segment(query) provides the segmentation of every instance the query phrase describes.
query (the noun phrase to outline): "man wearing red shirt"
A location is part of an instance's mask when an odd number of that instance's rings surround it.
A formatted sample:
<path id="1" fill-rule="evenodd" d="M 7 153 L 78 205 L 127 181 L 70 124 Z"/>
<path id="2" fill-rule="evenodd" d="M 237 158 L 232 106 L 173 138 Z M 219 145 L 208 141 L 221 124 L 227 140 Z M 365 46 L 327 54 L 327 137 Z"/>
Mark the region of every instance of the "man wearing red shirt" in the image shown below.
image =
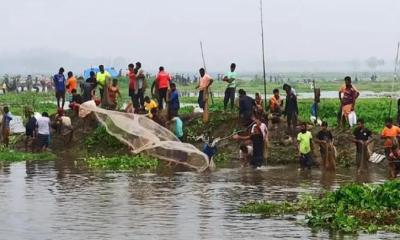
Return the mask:
<path id="1" fill-rule="evenodd" d="M 128 74 L 127 74 L 129 81 L 129 95 L 131 98 L 132 103 L 135 110 L 136 111 L 140 110 L 140 106 L 137 91 L 138 93 L 137 88 L 136 75 L 134 69 L 134 63 L 133 65 L 132 63 L 128 65 Z"/>
<path id="2" fill-rule="evenodd" d="M 162 110 L 163 108 L 163 101 L 167 102 L 166 96 L 167 98 L 167 92 L 170 85 L 171 78 L 169 74 L 163 69 L 165 68 L 161 66 L 159 69 L 159 73 L 157 74 L 156 81 L 156 86 L 158 90 L 159 94 L 159 100 L 158 98 L 159 105 L 159 109 Z"/>

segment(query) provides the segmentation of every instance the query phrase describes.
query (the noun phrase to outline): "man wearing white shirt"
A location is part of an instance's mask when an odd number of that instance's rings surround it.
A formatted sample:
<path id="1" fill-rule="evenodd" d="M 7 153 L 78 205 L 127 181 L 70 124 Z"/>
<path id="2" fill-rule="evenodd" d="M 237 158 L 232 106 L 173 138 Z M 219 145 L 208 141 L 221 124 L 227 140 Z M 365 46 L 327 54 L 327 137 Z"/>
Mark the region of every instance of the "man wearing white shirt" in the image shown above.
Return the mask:
<path id="1" fill-rule="evenodd" d="M 50 121 L 49 116 L 47 112 L 42 113 L 42 116 L 37 119 L 37 129 L 39 144 L 39 146 L 42 151 L 46 151 L 49 145 L 50 129 Z"/>

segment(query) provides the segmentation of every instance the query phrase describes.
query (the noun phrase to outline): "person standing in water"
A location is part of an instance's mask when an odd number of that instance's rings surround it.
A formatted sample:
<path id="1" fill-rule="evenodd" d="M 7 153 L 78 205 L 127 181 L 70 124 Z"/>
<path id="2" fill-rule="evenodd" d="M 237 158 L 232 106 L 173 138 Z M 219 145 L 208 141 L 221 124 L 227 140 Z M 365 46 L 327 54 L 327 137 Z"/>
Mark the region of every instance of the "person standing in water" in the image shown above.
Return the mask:
<path id="1" fill-rule="evenodd" d="M 236 86 L 237 73 L 235 72 L 236 68 L 236 64 L 234 63 L 232 63 L 230 67 L 230 72 L 229 72 L 224 76 L 223 81 L 227 82 L 228 83 L 225 91 L 224 102 L 224 109 L 226 112 L 228 103 L 230 102 L 231 111 L 233 111 L 235 98 Z"/>
<path id="2" fill-rule="evenodd" d="M 299 158 L 301 170 L 303 170 L 306 168 L 311 171 L 312 164 L 313 165 L 312 152 L 312 136 L 311 132 L 307 130 L 307 125 L 305 122 L 302 126 L 301 132 L 297 135 L 298 147 Z"/>
<path id="3" fill-rule="evenodd" d="M 322 167 L 324 170 L 333 171 L 336 169 L 335 155 L 334 151 L 335 152 L 333 144 L 333 136 L 330 130 L 328 130 L 328 124 L 325 120 L 321 125 L 322 129 L 318 132 L 316 141 L 315 142 L 319 144 L 320 148 L 320 153 L 322 161 Z"/>
<path id="4" fill-rule="evenodd" d="M 364 120 L 360 118 L 357 122 L 357 126 L 354 130 L 353 133 L 354 137 L 353 141 L 356 145 L 356 160 L 358 171 L 359 173 L 363 171 L 368 169 L 367 160 L 368 162 L 369 157 L 368 146 L 372 141 L 372 132 L 368 129 L 365 126 Z"/>
<path id="5" fill-rule="evenodd" d="M 264 136 L 262 128 L 261 123 L 260 121 L 256 121 L 252 128 L 250 135 L 246 136 L 242 136 L 236 135 L 232 138 L 235 140 L 251 140 L 252 144 L 252 150 L 253 148 L 252 157 L 250 163 L 250 164 L 253 168 L 257 168 L 261 167 L 264 163 Z"/>
<path id="6" fill-rule="evenodd" d="M 55 88 L 57 103 L 57 107 L 63 109 L 65 104 L 66 82 L 66 80 L 64 74 L 64 68 L 61 67 L 59 70 L 58 74 L 54 75 L 53 79 Z M 62 98 L 62 102 L 60 105 L 60 101 Z"/>

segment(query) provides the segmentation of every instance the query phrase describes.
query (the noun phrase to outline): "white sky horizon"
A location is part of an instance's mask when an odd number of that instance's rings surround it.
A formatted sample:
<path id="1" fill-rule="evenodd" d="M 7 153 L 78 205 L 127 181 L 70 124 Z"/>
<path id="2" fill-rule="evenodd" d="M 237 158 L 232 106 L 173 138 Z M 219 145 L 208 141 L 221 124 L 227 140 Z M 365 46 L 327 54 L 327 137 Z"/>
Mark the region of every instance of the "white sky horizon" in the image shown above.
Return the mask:
<path id="1" fill-rule="evenodd" d="M 129 62 L 141 61 L 149 71 L 155 71 L 161 64 L 172 72 L 182 71 L 195 72 L 202 64 L 199 42 L 203 41 L 207 66 L 210 71 L 227 71 L 231 62 L 237 63 L 238 71 L 255 72 L 262 70 L 259 5 L 259 0 L 202 0 L 170 1 L 152 0 L 143 1 L 131 0 L 116 0 L 112 1 L 100 0 L 15 0 L 3 2 L 0 23 L 4 35 L 0 44 L 0 72 L 56 71 L 58 66 L 79 70 L 101 63 L 125 66 Z M 380 68 L 386 71 L 393 69 L 397 43 L 400 39 L 400 1 L 394 0 L 264 0 L 264 14 L 266 54 L 268 72 L 283 69 L 288 70 L 300 68 L 296 62 L 304 62 L 304 71 L 326 71 L 344 68 L 354 71 L 368 69 L 364 61 L 372 55 L 386 60 L 386 64 Z M 337 62 L 339 66 L 324 66 L 323 62 Z M 279 66 L 283 62 L 294 62 L 294 66 Z"/>

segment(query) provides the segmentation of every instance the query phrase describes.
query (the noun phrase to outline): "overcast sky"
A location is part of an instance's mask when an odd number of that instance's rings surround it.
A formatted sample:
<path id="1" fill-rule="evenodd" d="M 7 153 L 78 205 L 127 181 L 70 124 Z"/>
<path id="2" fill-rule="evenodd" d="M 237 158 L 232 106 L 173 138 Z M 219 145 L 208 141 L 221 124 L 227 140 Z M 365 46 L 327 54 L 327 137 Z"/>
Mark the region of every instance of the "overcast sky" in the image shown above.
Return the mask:
<path id="1" fill-rule="evenodd" d="M 98 64 L 105 61 L 105 64 L 120 64 L 133 61 L 141 61 L 148 70 L 152 70 L 161 64 L 171 71 L 193 71 L 202 65 L 199 42 L 203 40 L 208 70 L 220 71 L 227 69 L 231 61 L 237 62 L 241 71 L 254 71 L 261 70 L 260 29 L 259 0 L 61 0 L 3 0 L 1 4 L 0 24 L 2 33 L 0 44 L 0 71 L 13 71 L 15 65 L 21 64 L 21 69 L 48 68 L 64 65 L 76 68 L 78 64 Z M 364 62 L 370 55 L 392 61 L 394 57 L 397 43 L 400 39 L 400 0 L 264 0 L 264 15 L 267 59 L 269 63 L 283 61 L 317 61 L 321 60 L 338 62 L 358 60 Z"/>

